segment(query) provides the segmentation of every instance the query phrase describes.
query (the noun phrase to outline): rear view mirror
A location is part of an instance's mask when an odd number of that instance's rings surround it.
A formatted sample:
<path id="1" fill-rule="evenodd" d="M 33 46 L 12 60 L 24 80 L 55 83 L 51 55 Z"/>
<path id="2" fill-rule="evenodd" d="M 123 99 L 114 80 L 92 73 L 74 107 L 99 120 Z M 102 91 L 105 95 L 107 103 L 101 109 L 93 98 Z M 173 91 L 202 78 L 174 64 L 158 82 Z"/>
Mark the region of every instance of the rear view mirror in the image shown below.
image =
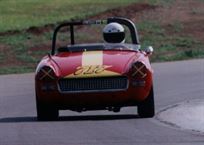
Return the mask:
<path id="1" fill-rule="evenodd" d="M 145 48 L 144 51 L 145 51 L 147 55 L 151 55 L 152 54 L 154 50 L 152 46 L 149 46 Z"/>

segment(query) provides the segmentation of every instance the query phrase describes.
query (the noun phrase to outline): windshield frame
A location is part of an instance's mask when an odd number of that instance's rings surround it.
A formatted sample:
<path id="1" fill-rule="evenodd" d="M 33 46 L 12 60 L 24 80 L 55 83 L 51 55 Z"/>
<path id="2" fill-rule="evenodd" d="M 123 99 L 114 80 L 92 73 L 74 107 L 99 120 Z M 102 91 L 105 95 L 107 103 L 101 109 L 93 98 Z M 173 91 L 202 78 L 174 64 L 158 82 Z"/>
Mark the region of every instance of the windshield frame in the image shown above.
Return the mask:
<path id="1" fill-rule="evenodd" d="M 63 47 L 58 48 L 58 52 L 74 52 L 85 51 L 89 51 L 106 50 L 119 50 L 124 51 L 122 50 L 127 51 L 125 50 L 134 51 L 138 51 L 140 50 L 140 46 L 139 44 L 121 43 L 91 43 L 89 44 L 80 44 L 70 45 Z"/>

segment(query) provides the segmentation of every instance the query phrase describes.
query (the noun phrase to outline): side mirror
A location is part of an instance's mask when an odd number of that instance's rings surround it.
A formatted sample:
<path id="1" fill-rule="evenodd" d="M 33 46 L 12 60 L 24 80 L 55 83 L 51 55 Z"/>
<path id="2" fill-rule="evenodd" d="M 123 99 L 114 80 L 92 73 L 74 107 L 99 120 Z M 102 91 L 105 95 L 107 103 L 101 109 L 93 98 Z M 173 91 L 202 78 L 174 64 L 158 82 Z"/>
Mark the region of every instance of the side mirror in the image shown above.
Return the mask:
<path id="1" fill-rule="evenodd" d="M 151 55 L 152 54 L 154 50 L 152 46 L 149 46 L 145 48 L 144 51 L 145 51 L 147 55 Z"/>

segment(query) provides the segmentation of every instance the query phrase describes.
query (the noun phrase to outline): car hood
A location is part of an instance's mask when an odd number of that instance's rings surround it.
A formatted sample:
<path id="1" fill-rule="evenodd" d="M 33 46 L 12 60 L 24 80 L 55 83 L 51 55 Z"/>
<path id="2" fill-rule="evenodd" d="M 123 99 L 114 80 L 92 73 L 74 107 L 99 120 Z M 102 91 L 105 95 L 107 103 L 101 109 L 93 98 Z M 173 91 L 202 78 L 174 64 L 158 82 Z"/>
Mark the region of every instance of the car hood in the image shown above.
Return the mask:
<path id="1" fill-rule="evenodd" d="M 127 72 L 128 68 L 129 70 L 129 65 L 134 61 L 141 59 L 145 55 L 138 51 L 124 51 L 118 50 L 110 51 L 104 50 L 106 51 L 89 51 L 69 53 L 68 52 L 64 53 L 60 53 L 54 56 L 53 55 L 53 60 L 58 67 L 59 77 L 67 78 L 86 77 L 96 77 L 101 76 L 99 77 L 108 76 L 113 76 L 122 75 Z"/>

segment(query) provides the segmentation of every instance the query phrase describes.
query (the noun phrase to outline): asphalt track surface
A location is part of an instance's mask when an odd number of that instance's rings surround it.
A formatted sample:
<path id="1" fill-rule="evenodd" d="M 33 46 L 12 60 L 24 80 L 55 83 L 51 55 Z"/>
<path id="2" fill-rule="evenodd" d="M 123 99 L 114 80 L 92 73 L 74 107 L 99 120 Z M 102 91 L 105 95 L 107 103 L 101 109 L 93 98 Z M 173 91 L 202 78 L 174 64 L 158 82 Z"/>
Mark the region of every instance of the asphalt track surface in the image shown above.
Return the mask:
<path id="1" fill-rule="evenodd" d="M 204 134 L 180 128 L 176 128 L 175 126 L 161 122 L 156 117 L 149 119 L 142 119 L 137 116 L 137 111 L 136 107 L 126 108 L 122 109 L 120 113 L 114 113 L 106 111 L 97 111 L 85 112 L 80 114 L 69 111 L 60 111 L 61 116 L 59 121 L 47 122 L 38 122 L 36 119 L 35 100 L 34 85 L 34 74 L 24 74 L 20 75 L 6 75 L 0 77 L 0 145 L 204 145 Z M 166 108 L 170 108 L 175 104 L 189 100 L 200 99 L 204 100 L 204 60 L 199 60 L 185 61 L 165 63 L 159 63 L 153 64 L 154 72 L 154 81 L 156 112 L 160 113 Z"/>

